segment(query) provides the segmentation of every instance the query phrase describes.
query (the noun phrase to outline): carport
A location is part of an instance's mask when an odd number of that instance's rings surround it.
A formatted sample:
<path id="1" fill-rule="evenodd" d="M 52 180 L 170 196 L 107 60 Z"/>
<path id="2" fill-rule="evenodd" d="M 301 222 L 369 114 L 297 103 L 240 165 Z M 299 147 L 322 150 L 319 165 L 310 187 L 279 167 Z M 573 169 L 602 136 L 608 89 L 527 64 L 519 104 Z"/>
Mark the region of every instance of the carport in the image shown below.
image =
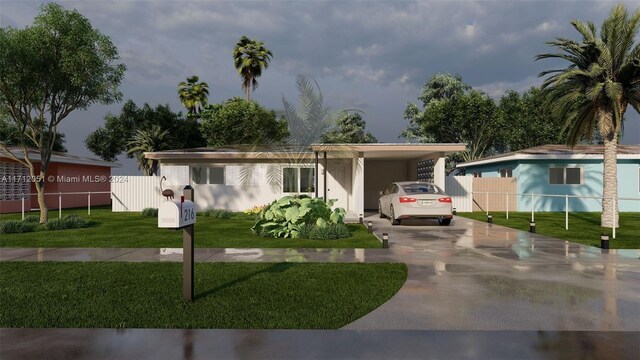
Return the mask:
<path id="1" fill-rule="evenodd" d="M 356 215 L 363 215 L 365 210 L 376 210 L 380 191 L 384 190 L 390 183 L 395 181 L 420 180 L 431 181 L 443 188 L 445 187 L 445 157 L 450 154 L 465 150 L 465 144 L 461 143 L 449 144 L 399 144 L 381 143 L 379 144 L 316 144 L 311 146 L 311 150 L 315 152 L 316 166 L 329 171 L 320 171 L 316 181 L 317 195 L 330 198 L 334 197 L 341 199 L 347 209 Z"/>

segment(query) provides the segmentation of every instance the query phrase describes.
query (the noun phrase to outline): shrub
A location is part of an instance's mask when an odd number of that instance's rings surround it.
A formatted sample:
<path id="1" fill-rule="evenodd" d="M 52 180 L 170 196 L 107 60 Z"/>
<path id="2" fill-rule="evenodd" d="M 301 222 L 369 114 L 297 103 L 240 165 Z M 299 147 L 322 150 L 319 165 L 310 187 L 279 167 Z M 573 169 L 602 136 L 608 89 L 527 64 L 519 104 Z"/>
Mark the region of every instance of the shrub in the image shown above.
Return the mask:
<path id="1" fill-rule="evenodd" d="M 23 222 L 28 223 L 39 223 L 40 219 L 40 216 L 36 215 L 27 215 L 29 216 L 25 216 L 25 218 L 23 221 Z"/>
<path id="2" fill-rule="evenodd" d="M 245 214 L 248 215 L 259 215 L 263 209 L 264 210 L 267 206 L 268 208 L 268 205 L 264 205 L 260 206 L 255 206 L 251 208 L 244 211 Z"/>
<path id="3" fill-rule="evenodd" d="M 314 226 L 310 232 L 309 237 L 310 239 L 319 240 L 332 240 L 342 238 L 346 238 L 351 235 L 346 225 L 342 224 L 332 224 L 324 227 Z"/>
<path id="4" fill-rule="evenodd" d="M 144 208 L 142 211 L 142 216 L 149 217 L 157 217 L 158 215 L 158 209 L 156 208 Z"/>
<path id="5" fill-rule="evenodd" d="M 315 226 L 316 225 L 308 224 L 304 224 L 300 226 L 300 229 L 298 234 L 298 238 L 309 239 L 311 238 L 311 233 Z"/>
<path id="6" fill-rule="evenodd" d="M 343 224 L 345 212 L 344 208 L 337 208 L 332 211 L 330 207 L 334 204 L 335 200 L 330 200 L 327 202 L 320 198 L 311 198 L 305 195 L 299 196 L 286 196 L 273 202 L 261 211 L 258 219 L 252 228 L 253 232 L 261 236 L 292 238 L 299 238 L 303 225 L 314 225 L 318 227 L 323 227 L 335 224 Z"/>
<path id="7" fill-rule="evenodd" d="M 88 227 L 91 223 L 83 218 L 76 215 L 68 215 L 63 218 L 59 219 L 53 219 L 48 221 L 45 226 L 47 230 L 60 230 L 81 228 Z"/>
<path id="8" fill-rule="evenodd" d="M 7 234 L 21 233 L 32 232 L 34 229 L 34 225 L 32 224 L 19 221 L 15 220 L 10 220 L 8 221 L 0 222 L 0 233 Z"/>
<path id="9" fill-rule="evenodd" d="M 216 218 L 221 219 L 227 219 L 231 218 L 232 214 L 232 212 L 227 210 L 221 209 L 208 209 L 201 212 L 200 213 L 201 216 Z"/>

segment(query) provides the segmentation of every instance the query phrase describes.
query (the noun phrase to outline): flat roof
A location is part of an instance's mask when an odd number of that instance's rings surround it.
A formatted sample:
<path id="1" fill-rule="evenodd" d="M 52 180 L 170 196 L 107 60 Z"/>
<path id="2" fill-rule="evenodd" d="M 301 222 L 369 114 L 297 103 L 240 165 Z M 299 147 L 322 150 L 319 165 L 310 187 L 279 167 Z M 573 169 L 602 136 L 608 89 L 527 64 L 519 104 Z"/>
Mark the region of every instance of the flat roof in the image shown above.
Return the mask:
<path id="1" fill-rule="evenodd" d="M 173 150 L 157 152 L 144 152 L 145 158 L 159 160 L 193 160 L 216 159 L 268 159 L 307 158 L 315 158 L 315 152 L 327 152 L 329 157 L 348 157 L 361 156 L 367 159 L 409 159 L 422 157 L 435 154 L 445 155 L 466 150 L 465 144 L 440 144 L 382 143 L 372 144 L 313 144 L 308 147 L 292 146 L 255 146 L 243 145 Z"/>
<path id="2" fill-rule="evenodd" d="M 103 161 L 103 160 L 94 158 L 82 157 L 60 152 L 53 152 L 49 163 L 62 163 L 109 167 L 121 167 L 119 163 Z M 31 160 L 35 162 L 40 162 L 39 150 L 32 148 L 28 148 L 28 155 Z M 22 149 L 17 147 L 8 147 L 13 154 L 20 159 L 24 159 L 24 153 Z M 12 159 L 3 149 L 0 149 L 0 157 Z"/>
<path id="3" fill-rule="evenodd" d="M 576 160 L 585 159 L 583 160 L 603 159 L 604 145 L 577 145 L 573 148 L 565 145 L 546 145 L 496 155 L 455 165 L 458 168 L 490 164 L 518 160 Z M 617 147 L 617 159 L 640 159 L 640 145 L 619 145 Z"/>

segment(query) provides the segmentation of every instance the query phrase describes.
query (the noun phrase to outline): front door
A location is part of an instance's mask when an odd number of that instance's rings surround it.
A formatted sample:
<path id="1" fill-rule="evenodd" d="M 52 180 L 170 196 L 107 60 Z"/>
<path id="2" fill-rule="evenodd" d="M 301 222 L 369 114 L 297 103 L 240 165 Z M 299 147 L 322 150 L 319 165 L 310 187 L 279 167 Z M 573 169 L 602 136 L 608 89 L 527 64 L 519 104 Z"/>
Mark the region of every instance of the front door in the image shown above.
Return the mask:
<path id="1" fill-rule="evenodd" d="M 348 199 L 351 188 L 351 161 L 347 159 L 336 159 L 328 161 L 327 188 L 327 195 L 328 199 L 336 199 L 334 206 L 344 208 L 345 210 L 349 210 L 349 203 Z"/>

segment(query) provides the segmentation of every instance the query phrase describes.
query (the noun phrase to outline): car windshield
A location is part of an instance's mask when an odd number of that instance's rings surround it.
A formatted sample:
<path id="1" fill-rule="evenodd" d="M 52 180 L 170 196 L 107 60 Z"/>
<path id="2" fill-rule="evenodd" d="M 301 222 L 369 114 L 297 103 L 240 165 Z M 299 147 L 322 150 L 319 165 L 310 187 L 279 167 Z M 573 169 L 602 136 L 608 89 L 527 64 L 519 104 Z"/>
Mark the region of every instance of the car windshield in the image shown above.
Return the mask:
<path id="1" fill-rule="evenodd" d="M 437 186 L 429 184 L 408 184 L 402 186 L 403 190 L 408 194 L 440 194 L 444 192 Z"/>

